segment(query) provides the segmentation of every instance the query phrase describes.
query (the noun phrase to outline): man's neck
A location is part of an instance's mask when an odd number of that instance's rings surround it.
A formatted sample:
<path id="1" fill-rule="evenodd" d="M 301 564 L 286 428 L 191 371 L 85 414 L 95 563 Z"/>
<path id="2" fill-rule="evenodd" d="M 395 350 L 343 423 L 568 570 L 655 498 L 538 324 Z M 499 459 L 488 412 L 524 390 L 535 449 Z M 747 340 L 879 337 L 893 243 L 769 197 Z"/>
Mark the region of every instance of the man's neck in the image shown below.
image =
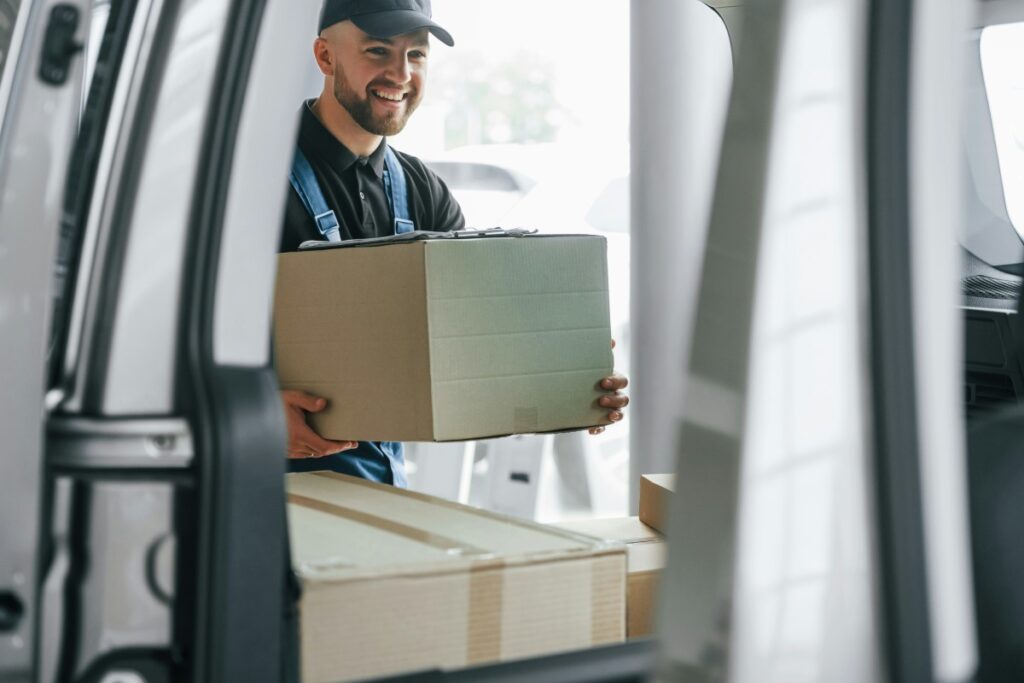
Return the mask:
<path id="1" fill-rule="evenodd" d="M 327 93 L 323 93 L 312 103 L 311 110 L 329 132 L 354 154 L 360 157 L 369 157 L 379 146 L 384 137 L 368 132 L 354 120 L 346 109 L 339 104 L 335 98 Z"/>

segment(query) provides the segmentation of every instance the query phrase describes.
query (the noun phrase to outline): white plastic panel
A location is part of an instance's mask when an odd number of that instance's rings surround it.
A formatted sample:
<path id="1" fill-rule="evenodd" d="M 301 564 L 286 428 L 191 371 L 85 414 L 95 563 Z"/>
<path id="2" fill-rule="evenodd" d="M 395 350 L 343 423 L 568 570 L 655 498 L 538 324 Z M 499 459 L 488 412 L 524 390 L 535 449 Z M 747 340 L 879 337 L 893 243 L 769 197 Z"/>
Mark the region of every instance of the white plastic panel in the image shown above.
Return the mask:
<path id="1" fill-rule="evenodd" d="M 731 680 L 739 682 L 790 683 L 821 681 L 857 683 L 880 680 L 880 648 L 873 577 L 871 460 L 867 410 L 866 227 L 862 157 L 867 3 L 861 0 L 791 0 L 784 15 L 782 49 L 758 267 L 742 461 L 739 533 L 734 600 Z"/>
<path id="2" fill-rule="evenodd" d="M 305 94 L 303 77 L 313 60 L 312 47 L 320 2 L 315 0 L 269 2 L 265 10 L 238 131 L 222 237 L 214 317 L 214 356 L 217 364 L 255 367 L 267 364 L 269 358 L 271 313 L 276 270 L 276 261 L 288 185 L 287 176 L 294 150 L 300 106 Z"/>
<path id="3" fill-rule="evenodd" d="M 969 11 L 973 12 L 973 20 L 978 27 L 1024 21 L 1024 4 L 1019 0 L 973 0 L 967 3 Z M 958 6 L 963 5 L 959 1 Z M 956 8 L 956 12 L 961 11 Z"/>
<path id="4" fill-rule="evenodd" d="M 228 0 L 186 0 L 181 4 L 157 103 L 152 118 L 132 216 L 111 339 L 102 411 L 112 415 L 166 414 L 172 408 L 175 362 L 186 239 L 189 227 L 193 191 L 208 107 L 229 5 Z"/>
<path id="5" fill-rule="evenodd" d="M 646 0 L 632 3 L 632 107 L 633 125 L 631 149 L 632 237 L 632 344 L 630 476 L 631 510 L 636 510 L 639 474 L 673 471 L 678 423 L 682 410 L 689 335 L 697 297 L 704 244 L 732 72 L 730 37 L 719 14 L 695 0 Z"/>

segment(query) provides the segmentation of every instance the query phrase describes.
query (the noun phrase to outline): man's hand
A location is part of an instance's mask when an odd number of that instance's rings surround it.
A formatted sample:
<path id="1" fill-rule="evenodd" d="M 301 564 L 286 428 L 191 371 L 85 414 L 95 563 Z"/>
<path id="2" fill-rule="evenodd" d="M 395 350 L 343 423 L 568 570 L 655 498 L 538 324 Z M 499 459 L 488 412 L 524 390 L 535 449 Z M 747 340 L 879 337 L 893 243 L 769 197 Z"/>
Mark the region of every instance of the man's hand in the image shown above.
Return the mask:
<path id="1" fill-rule="evenodd" d="M 288 442 L 287 457 L 293 459 L 317 458 L 356 448 L 358 442 L 350 441 L 332 441 L 321 438 L 306 424 L 306 413 L 314 413 L 322 411 L 328 405 L 325 399 L 300 391 L 287 390 L 280 393 L 284 405 L 289 437 Z"/>
<path id="2" fill-rule="evenodd" d="M 610 392 L 598 399 L 598 405 L 610 409 L 608 416 L 612 422 L 620 422 L 624 417 L 623 409 L 629 404 L 629 397 L 621 391 L 628 386 L 628 379 L 620 374 L 613 374 L 612 376 L 602 379 L 598 386 Z M 594 427 L 589 430 L 589 434 L 596 435 L 605 431 L 605 427 Z M 611 343 L 613 350 L 616 344 L 613 339 Z"/>
<path id="3" fill-rule="evenodd" d="M 628 380 L 624 375 L 614 374 L 612 376 L 602 379 L 599 387 L 610 392 L 598 399 L 598 405 L 609 409 L 608 418 L 613 422 L 620 422 L 624 417 L 623 409 L 629 404 L 629 397 L 620 391 L 628 386 Z M 589 433 L 595 435 L 603 432 L 606 427 L 595 427 L 590 429 Z"/>

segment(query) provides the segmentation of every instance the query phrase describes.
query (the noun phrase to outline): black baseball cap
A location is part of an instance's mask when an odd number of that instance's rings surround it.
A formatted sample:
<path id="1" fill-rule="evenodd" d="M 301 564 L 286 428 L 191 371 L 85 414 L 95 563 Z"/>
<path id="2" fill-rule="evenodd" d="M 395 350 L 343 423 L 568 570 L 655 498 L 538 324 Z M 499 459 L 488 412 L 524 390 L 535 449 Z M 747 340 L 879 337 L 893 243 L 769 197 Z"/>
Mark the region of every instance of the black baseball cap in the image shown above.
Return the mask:
<path id="1" fill-rule="evenodd" d="M 387 38 L 425 28 L 446 45 L 453 46 L 455 41 L 446 30 L 431 20 L 431 0 L 326 0 L 323 6 L 319 27 L 320 31 L 341 21 L 350 20 L 361 30 L 374 37 Z"/>

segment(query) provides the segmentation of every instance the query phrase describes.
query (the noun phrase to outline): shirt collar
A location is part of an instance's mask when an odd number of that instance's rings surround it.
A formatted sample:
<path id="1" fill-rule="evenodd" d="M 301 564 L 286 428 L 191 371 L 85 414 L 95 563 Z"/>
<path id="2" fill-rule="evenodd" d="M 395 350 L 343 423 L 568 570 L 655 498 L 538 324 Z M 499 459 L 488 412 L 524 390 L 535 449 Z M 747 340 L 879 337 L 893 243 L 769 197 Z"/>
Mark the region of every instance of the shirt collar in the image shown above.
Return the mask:
<path id="1" fill-rule="evenodd" d="M 380 179 L 383 175 L 387 138 L 383 139 L 377 149 L 363 160 L 351 151 L 331 133 L 313 113 L 311 107 L 313 100 L 307 100 L 302 108 L 299 138 L 299 144 L 305 154 L 319 159 L 330 165 L 339 173 L 346 171 L 355 163 L 360 162 L 367 164 Z"/>

